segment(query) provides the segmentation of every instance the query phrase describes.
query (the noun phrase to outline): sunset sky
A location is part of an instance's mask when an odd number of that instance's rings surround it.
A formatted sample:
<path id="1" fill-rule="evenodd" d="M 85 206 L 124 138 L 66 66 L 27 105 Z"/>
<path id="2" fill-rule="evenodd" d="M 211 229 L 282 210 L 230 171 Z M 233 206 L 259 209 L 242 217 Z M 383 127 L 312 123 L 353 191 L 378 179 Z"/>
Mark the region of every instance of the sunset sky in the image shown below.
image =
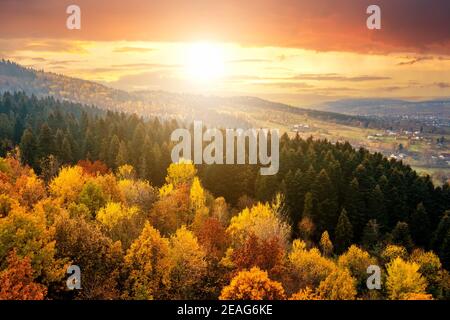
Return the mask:
<path id="1" fill-rule="evenodd" d="M 98 0 L 0 0 L 0 57 L 11 59 L 21 64 L 62 74 L 100 82 L 118 88 L 129 90 L 143 89 L 227 95 L 252 95 L 301 106 L 328 100 L 353 97 L 390 97 L 410 99 L 424 99 L 450 96 L 450 0 L 313 0 L 225 0 L 156 1 L 146 0 Z M 380 5 L 382 14 L 382 30 L 368 30 L 366 26 L 366 8 L 371 4 Z M 66 25 L 66 6 L 77 3 L 81 9 L 81 30 L 67 30 Z"/>

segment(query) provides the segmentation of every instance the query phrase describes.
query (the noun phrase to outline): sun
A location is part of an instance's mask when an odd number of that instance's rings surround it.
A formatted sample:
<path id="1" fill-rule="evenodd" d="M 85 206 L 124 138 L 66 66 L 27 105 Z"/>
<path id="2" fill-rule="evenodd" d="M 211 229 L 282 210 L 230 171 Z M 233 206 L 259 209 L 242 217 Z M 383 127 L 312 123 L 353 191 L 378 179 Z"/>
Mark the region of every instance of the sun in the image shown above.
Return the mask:
<path id="1" fill-rule="evenodd" d="M 225 62 L 223 45 L 211 43 L 204 42 L 198 43 L 189 44 L 186 51 L 185 64 L 186 73 L 190 80 L 205 82 L 215 80 L 224 76 L 225 72 Z"/>

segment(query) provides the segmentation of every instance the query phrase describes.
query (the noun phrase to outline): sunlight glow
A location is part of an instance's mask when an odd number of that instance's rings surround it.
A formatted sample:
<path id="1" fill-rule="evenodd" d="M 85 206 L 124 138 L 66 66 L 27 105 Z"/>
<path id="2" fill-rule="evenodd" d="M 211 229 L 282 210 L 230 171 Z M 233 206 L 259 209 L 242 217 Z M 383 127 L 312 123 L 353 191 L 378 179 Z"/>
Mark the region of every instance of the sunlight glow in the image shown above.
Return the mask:
<path id="1" fill-rule="evenodd" d="M 223 77 L 225 73 L 225 60 L 223 47 L 217 44 L 203 42 L 201 43 L 194 43 L 188 45 L 184 66 L 185 66 L 187 76 L 194 81 L 211 81 Z"/>

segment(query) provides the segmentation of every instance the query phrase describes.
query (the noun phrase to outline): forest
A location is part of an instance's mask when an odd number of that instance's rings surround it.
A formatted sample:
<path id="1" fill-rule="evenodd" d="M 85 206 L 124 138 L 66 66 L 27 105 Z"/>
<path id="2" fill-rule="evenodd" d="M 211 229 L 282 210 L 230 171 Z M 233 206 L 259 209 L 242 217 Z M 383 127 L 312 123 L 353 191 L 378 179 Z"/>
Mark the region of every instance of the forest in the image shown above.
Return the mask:
<path id="1" fill-rule="evenodd" d="M 66 101 L 6 92 L 0 98 L 0 287 L 0 299 L 252 299 L 335 300 L 372 299 L 413 300 L 450 299 L 450 185 L 434 186 L 429 176 L 422 176 L 401 162 L 361 148 L 357 150 L 347 143 L 282 136 L 280 140 L 280 169 L 275 176 L 260 176 L 258 165 L 194 165 L 188 162 L 171 163 L 170 153 L 173 146 L 169 136 L 174 129 L 185 126 L 192 131 L 192 125 L 177 121 L 110 111 Z M 66 271 L 69 265 L 78 265 L 81 270 L 81 290 L 67 290 Z M 380 290 L 368 290 L 366 283 L 369 265 L 380 265 L 382 285 Z"/>

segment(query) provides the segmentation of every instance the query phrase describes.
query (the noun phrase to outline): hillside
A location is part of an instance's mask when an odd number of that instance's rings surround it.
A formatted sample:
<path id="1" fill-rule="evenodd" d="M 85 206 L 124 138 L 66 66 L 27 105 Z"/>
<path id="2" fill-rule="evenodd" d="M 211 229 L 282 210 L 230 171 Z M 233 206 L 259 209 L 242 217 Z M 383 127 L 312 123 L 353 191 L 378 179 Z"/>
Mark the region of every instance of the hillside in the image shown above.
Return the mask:
<path id="1" fill-rule="evenodd" d="M 450 98 L 448 99 L 417 101 L 410 101 L 394 99 L 347 99 L 330 102 L 327 102 L 317 106 L 317 109 L 325 111 L 334 112 L 352 115 L 378 116 L 381 117 L 403 117 L 407 116 L 414 117 L 430 117 L 446 121 L 448 126 L 450 122 Z"/>
<path id="2" fill-rule="evenodd" d="M 27 95 L 46 96 L 52 96 L 57 99 L 97 106 L 104 109 L 134 113 L 144 116 L 175 117 L 189 121 L 194 120 L 202 120 L 211 125 L 216 125 L 232 127 L 244 127 L 260 125 L 262 121 L 273 120 L 271 112 L 287 114 L 287 116 L 294 115 L 306 116 L 316 120 L 321 120 L 339 124 L 367 127 L 372 120 L 367 118 L 299 108 L 253 97 L 228 97 L 208 96 L 166 92 L 160 91 L 150 91 L 128 92 L 111 88 L 97 83 L 24 67 L 13 62 L 2 60 L 0 64 L 0 93 L 8 91 L 24 91 Z M 271 113 L 270 119 L 266 116 Z"/>

